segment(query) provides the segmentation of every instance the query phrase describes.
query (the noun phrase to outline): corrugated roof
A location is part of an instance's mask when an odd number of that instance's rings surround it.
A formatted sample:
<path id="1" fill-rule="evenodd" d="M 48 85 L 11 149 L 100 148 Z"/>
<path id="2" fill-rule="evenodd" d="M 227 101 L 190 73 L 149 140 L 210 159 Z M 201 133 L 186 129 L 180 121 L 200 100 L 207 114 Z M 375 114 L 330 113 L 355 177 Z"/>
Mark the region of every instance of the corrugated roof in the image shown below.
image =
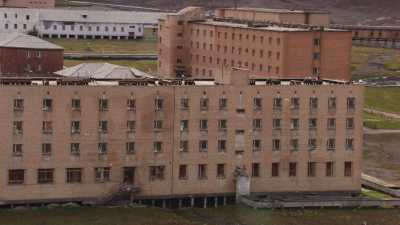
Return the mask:
<path id="1" fill-rule="evenodd" d="M 67 77 L 80 78 L 108 79 L 133 79 L 154 78 L 147 74 L 142 71 L 133 68 L 106 63 L 83 63 L 66 69 L 55 72 L 55 74 Z"/>
<path id="2" fill-rule="evenodd" d="M 153 12 L 122 11 L 116 11 L 84 10 L 73 10 L 51 9 L 40 9 L 40 21 L 57 21 L 70 22 L 103 23 L 128 23 L 151 24 L 156 24 L 163 13 Z"/>
<path id="3" fill-rule="evenodd" d="M 15 48 L 39 49 L 58 49 L 62 50 L 63 48 L 59 46 L 46 41 L 34 36 L 28 35 L 22 33 L 10 32 L 6 33 L 0 32 L 0 47 Z"/>

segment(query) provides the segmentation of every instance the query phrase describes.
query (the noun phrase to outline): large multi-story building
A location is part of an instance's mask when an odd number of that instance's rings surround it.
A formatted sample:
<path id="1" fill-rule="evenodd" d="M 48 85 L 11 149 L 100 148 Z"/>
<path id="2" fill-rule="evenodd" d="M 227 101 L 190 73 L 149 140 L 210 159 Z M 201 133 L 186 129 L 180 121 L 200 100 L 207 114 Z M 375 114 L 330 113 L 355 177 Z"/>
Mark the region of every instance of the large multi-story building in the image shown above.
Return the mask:
<path id="1" fill-rule="evenodd" d="M 32 8 L 54 8 L 55 6 L 55 0 L 0 0 L 0 7 L 13 7 Z"/>
<path id="2" fill-rule="evenodd" d="M 9 33 L 0 33 L 0 76 L 52 76 L 53 73 L 63 68 L 63 57 L 64 49 L 61 47 L 36 37 L 20 33 L 11 32 Z"/>
<path id="3" fill-rule="evenodd" d="M 222 18 L 227 18 L 241 20 L 245 21 L 262 22 L 271 22 L 293 24 L 302 24 L 320 26 L 325 26 L 330 24 L 330 19 L 329 12 L 325 11 L 307 10 L 299 10 L 277 9 L 248 8 L 220 8 L 215 11 L 215 16 Z"/>
<path id="4" fill-rule="evenodd" d="M 221 17 L 206 19 L 201 8 L 192 7 L 173 14 L 168 14 L 159 21 L 159 59 L 158 68 L 159 74 L 169 77 L 191 77 L 201 79 L 207 79 L 222 75 L 232 67 L 239 67 L 249 69 L 253 77 L 266 78 L 293 78 L 316 77 L 339 80 L 350 80 L 350 60 L 352 41 L 352 33 L 349 31 L 325 28 L 319 26 L 278 24 L 274 23 L 253 23 Z"/>
<path id="5" fill-rule="evenodd" d="M 235 193 L 235 172 L 239 166 L 250 176 L 250 192 L 255 193 L 284 192 L 327 192 L 334 191 L 359 192 L 361 187 L 363 87 L 349 83 L 324 80 L 249 80 L 249 72 L 235 69 L 223 82 L 187 80 L 158 80 L 150 79 L 112 82 L 63 79 L 1 79 L 0 96 L 0 129 L 2 137 L 0 150 L 0 202 L 5 204 L 47 201 L 78 201 L 101 198 L 110 195 L 126 185 L 136 188 L 135 198 L 155 199 L 160 198 L 189 198 L 199 196 L 225 196 Z"/>
<path id="6" fill-rule="evenodd" d="M 60 9 L 37 9 L 15 8 L 0 8 L 0 32 L 7 32 L 37 33 L 40 37 L 55 38 L 70 38 L 113 39 L 131 39 L 142 38 L 144 35 L 144 27 L 151 27 L 157 24 L 157 20 L 161 14 L 156 12 L 143 12 L 121 11 L 82 10 Z"/>

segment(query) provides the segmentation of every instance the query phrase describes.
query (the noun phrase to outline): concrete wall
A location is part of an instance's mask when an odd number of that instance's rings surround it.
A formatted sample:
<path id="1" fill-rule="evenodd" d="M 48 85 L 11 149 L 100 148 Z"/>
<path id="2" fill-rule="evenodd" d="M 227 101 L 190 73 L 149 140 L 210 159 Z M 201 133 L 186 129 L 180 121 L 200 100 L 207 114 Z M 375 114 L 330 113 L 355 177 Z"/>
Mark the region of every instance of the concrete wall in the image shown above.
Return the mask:
<path id="1" fill-rule="evenodd" d="M 0 142 L 0 201 L 67 198 L 101 197 L 112 194 L 122 184 L 122 168 L 127 166 L 136 167 L 135 185 L 141 189 L 139 196 L 160 196 L 220 193 L 231 193 L 235 191 L 233 172 L 237 166 L 244 166 L 251 176 L 252 163 L 260 163 L 260 177 L 251 177 L 251 192 L 314 191 L 359 191 L 361 186 L 362 125 L 363 87 L 348 85 L 298 85 L 250 86 L 246 85 L 192 86 L 13 86 L 3 85 L 0 89 L 0 127 L 2 138 Z M 37 184 L 37 172 L 38 168 L 55 168 L 55 181 L 50 184 Z M 66 183 L 65 168 L 83 168 L 83 179 L 81 183 L 73 184 Z M 8 185 L 8 169 L 25 169 L 25 180 L 22 185 Z M 94 167 L 111 167 L 111 181 L 102 183 L 94 182 Z M 149 176 L 149 166 L 165 165 L 164 180 L 150 181 Z M 317 163 L 317 177 L 307 177 L 307 164 L 310 160 Z M 325 177 L 325 165 L 326 161 L 335 161 L 334 177 Z M 319 100 L 318 112 L 310 112 L 308 100 L 312 96 L 317 96 Z M 52 156 L 41 156 L 41 143 L 52 143 Z M 288 177 L 288 162 L 298 162 L 297 177 Z M 71 123 L 74 119 L 81 121 L 81 134 L 71 135 Z M 337 97 L 337 108 L 335 112 L 327 110 L 327 99 L 332 96 Z M 54 109 L 50 112 L 43 111 L 42 102 L 44 98 L 52 98 Z M 97 147 L 98 142 L 108 142 L 108 153 L 100 158 Z M 52 121 L 53 134 L 43 134 L 41 129 L 43 121 Z M 307 145 L 309 136 L 319 139 L 316 151 L 309 152 Z M 109 100 L 109 109 L 105 112 L 98 111 L 98 102 L 101 97 Z M 98 130 L 98 120 L 108 120 L 108 134 L 100 134 Z M 23 135 L 13 134 L 13 121 L 23 121 Z M 207 164 L 207 179 L 198 179 L 198 164 Z M 81 152 L 79 157 L 70 154 L 70 144 L 74 142 L 80 143 Z M 344 177 L 344 161 L 351 161 L 353 165 L 352 177 Z M 272 102 L 275 97 L 282 97 L 284 107 L 279 111 L 273 110 Z M 346 106 L 347 97 L 356 97 L 356 110 L 348 112 Z M 308 118 L 318 118 L 318 132 L 308 130 Z M 244 148 L 236 146 L 237 130 L 244 130 Z M 290 98 L 294 96 L 300 97 L 300 110 L 291 110 Z M 272 178 L 270 165 L 274 162 L 280 162 L 279 176 Z M 23 144 L 23 155 L 17 157 L 12 154 L 13 144 Z M 24 99 L 24 110 L 14 112 L 13 101 L 17 99 Z M 336 138 L 336 151 L 327 151 L 326 145 L 327 138 Z M 164 98 L 164 110 L 155 112 L 154 102 L 156 98 Z M 82 107 L 80 111 L 73 111 L 71 107 L 72 98 L 80 98 Z M 179 179 L 179 165 L 188 165 L 187 179 Z M 262 98 L 262 111 L 254 111 L 253 100 L 256 96 Z M 204 112 L 200 108 L 200 98 L 209 97 L 209 110 Z M 135 154 L 126 154 L 125 144 L 130 141 L 135 141 Z M 336 118 L 336 131 L 327 130 L 327 117 Z M 127 111 L 127 101 L 130 97 L 136 99 L 136 111 Z M 127 132 L 126 124 L 128 120 L 136 120 L 136 129 L 134 133 Z M 345 138 L 354 138 L 354 151 L 345 150 Z M 299 138 L 299 151 L 291 151 L 289 141 L 294 138 Z M 292 130 L 290 124 L 291 118 L 300 118 L 300 130 Z M 282 119 L 282 127 L 279 131 L 272 128 L 272 121 L 275 117 Z M 208 152 L 199 152 L 199 140 L 208 140 Z M 217 177 L 217 164 L 225 164 L 225 177 Z M 281 139 L 281 150 L 272 151 L 272 139 Z M 355 128 L 350 130 L 345 127 L 346 118 L 355 118 Z M 225 97 L 228 102 L 226 110 L 219 110 L 219 97 Z M 217 151 L 217 140 L 226 140 L 226 151 Z M 156 153 L 153 149 L 153 141 L 162 141 L 162 152 Z M 182 110 L 180 100 L 188 97 L 190 106 L 189 110 Z M 259 151 L 253 151 L 252 143 L 254 139 L 260 139 L 262 144 Z M 262 129 L 253 129 L 252 119 L 262 119 Z M 227 130 L 222 130 L 217 127 L 220 119 L 227 119 Z M 199 124 L 202 119 L 208 120 L 208 131 L 200 130 Z M 163 127 L 159 130 L 153 128 L 153 120 L 163 120 Z M 181 119 L 189 121 L 189 131 L 181 131 Z M 188 152 L 181 152 L 180 141 L 188 140 Z"/>

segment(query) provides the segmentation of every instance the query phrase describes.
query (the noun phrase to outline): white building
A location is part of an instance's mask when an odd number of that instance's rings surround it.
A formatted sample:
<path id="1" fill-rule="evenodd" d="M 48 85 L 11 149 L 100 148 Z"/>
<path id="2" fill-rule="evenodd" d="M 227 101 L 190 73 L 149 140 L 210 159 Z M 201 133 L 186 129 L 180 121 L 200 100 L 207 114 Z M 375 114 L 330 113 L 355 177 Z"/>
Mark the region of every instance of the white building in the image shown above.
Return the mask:
<path id="1" fill-rule="evenodd" d="M 131 39 L 142 38 L 144 35 L 144 27 L 152 27 L 157 23 L 162 13 L 152 12 L 116 11 L 73 10 L 63 9 L 39 9 L 17 8 L 0 8 L 0 32 L 22 32 L 24 33 L 37 32 L 39 36 L 53 38 L 68 38 L 125 39 Z"/>

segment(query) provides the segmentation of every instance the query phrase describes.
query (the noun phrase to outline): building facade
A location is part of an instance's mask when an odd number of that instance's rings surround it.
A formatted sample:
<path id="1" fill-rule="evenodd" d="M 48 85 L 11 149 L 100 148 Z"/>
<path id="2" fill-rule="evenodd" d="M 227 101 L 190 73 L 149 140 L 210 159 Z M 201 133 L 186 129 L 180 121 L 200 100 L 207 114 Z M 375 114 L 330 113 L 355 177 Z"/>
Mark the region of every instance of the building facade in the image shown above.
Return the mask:
<path id="1" fill-rule="evenodd" d="M 0 33 L 0 76 L 52 76 L 53 73 L 63 68 L 63 55 L 64 51 L 62 47 L 53 44 L 33 36 L 27 35 L 20 33 Z"/>
<path id="2" fill-rule="evenodd" d="M 54 8 L 55 6 L 55 0 L 0 0 L 0 7 L 10 7 L 29 8 Z"/>
<path id="3" fill-rule="evenodd" d="M 116 192 L 122 185 L 127 184 L 139 189 L 135 198 L 152 198 L 231 194 L 235 192 L 235 171 L 240 166 L 250 177 L 251 193 L 288 192 L 323 192 L 338 191 L 359 192 L 361 187 L 363 87 L 351 84 L 308 80 L 248 80 L 249 73 L 235 69 L 225 84 L 205 81 L 178 81 L 142 80 L 110 85 L 92 85 L 64 80 L 44 82 L 28 80 L 2 80 L 0 100 L 3 106 L 0 110 L 0 129 L 2 133 L 0 157 L 0 202 L 7 204 L 15 202 L 63 200 L 94 198 L 98 199 Z"/>
<path id="4" fill-rule="evenodd" d="M 144 35 L 144 27 L 153 27 L 162 13 L 148 12 L 110 11 L 84 10 L 52 9 L 36 9 L 14 8 L 0 8 L 0 17 L 5 19 L 0 20 L 0 32 L 13 32 L 32 33 L 37 34 L 41 37 L 54 38 L 70 38 L 113 39 L 131 39 L 142 38 Z"/>
<path id="5" fill-rule="evenodd" d="M 330 29 L 321 27 L 294 25 L 272 24 L 263 24 L 257 25 L 218 18 L 206 19 L 201 8 L 190 7 L 175 14 L 168 14 L 159 21 L 159 52 L 158 73 L 166 77 L 192 77 L 200 79 L 214 78 L 218 75 L 222 75 L 232 67 L 237 67 L 249 69 L 253 77 L 266 78 L 293 78 L 316 77 L 339 80 L 350 80 L 350 60 L 352 41 L 352 35 L 350 31 Z"/>
<path id="6" fill-rule="evenodd" d="M 271 22 L 293 24 L 302 24 L 318 26 L 325 26 L 330 24 L 330 17 L 329 12 L 325 11 L 305 10 L 272 9 L 251 8 L 223 8 L 215 10 L 215 16 L 221 18 L 227 18 L 241 20 L 245 21 L 264 22 Z"/>

